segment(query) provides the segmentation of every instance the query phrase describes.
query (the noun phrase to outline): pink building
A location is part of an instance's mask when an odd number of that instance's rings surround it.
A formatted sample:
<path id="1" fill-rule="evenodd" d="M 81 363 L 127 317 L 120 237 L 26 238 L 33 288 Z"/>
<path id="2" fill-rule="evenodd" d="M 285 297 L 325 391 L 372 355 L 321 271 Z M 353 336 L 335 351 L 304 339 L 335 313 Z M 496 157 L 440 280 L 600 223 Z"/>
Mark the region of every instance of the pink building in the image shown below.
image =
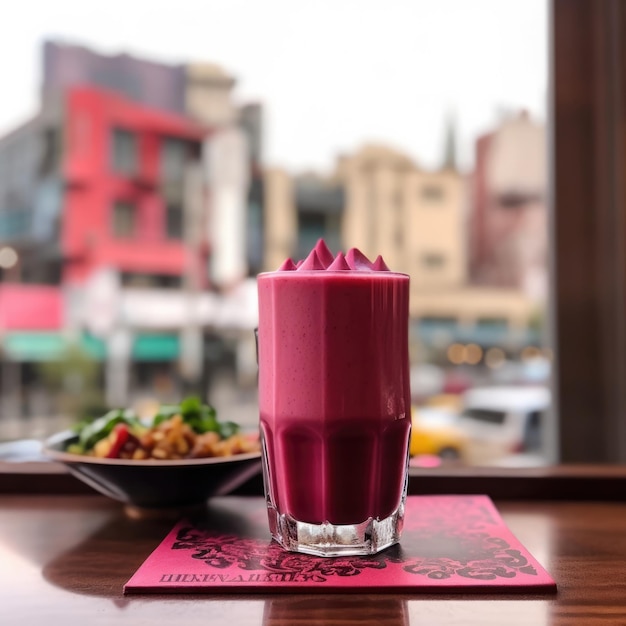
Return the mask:
<path id="1" fill-rule="evenodd" d="M 47 394 L 43 363 L 60 362 L 76 348 L 98 362 L 98 386 L 104 388 L 108 406 L 126 406 L 135 396 L 158 395 L 161 401 L 179 397 L 183 390 L 200 393 L 209 387 L 211 372 L 219 367 L 238 368 L 250 351 L 240 350 L 232 336 L 252 344 L 257 306 L 250 297 L 253 274 L 261 267 L 263 235 L 263 189 L 261 176 L 262 108 L 258 105 L 235 106 L 231 91 L 235 80 L 214 64 L 166 65 L 124 55 L 104 56 L 84 48 L 49 42 L 45 44 L 41 109 L 31 120 L 0 138 L 0 417 L 50 413 L 39 399 Z M 256 375 L 256 364 L 251 356 L 249 369 Z"/>
<path id="2" fill-rule="evenodd" d="M 522 289 L 540 302 L 545 299 L 547 276 L 547 159 L 544 127 L 524 112 L 500 122 L 497 128 L 478 139 L 476 143 L 476 159 L 470 213 L 470 273 L 472 281 L 478 284 L 518 288 Z"/>

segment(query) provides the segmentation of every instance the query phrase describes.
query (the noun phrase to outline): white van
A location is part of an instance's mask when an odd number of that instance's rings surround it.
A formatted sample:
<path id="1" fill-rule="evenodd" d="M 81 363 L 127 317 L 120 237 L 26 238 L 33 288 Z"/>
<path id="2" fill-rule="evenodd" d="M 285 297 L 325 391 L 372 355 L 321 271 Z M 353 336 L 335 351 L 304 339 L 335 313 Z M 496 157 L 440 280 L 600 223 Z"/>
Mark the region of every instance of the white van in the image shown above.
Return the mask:
<path id="1" fill-rule="evenodd" d="M 465 392 L 462 403 L 462 411 L 458 421 L 458 426 L 468 437 L 468 461 L 473 464 L 488 464 L 515 453 L 540 454 L 542 429 L 551 400 L 550 390 L 544 386 L 523 386 L 513 387 L 500 387 L 476 388 Z"/>

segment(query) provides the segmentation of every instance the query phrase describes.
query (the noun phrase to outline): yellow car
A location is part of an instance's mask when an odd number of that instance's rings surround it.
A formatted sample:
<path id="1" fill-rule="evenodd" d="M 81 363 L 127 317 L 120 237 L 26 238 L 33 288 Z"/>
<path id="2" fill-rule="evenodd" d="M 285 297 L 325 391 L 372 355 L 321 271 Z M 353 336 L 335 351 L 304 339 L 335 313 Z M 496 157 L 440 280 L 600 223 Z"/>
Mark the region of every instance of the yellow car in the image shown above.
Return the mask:
<path id="1" fill-rule="evenodd" d="M 413 407 L 412 412 L 412 429 L 410 443 L 410 456 L 427 455 L 434 455 L 447 460 L 456 460 L 461 459 L 465 456 L 467 444 L 467 436 L 453 424 L 454 414 L 445 411 L 424 407 L 419 408 Z"/>
<path id="2" fill-rule="evenodd" d="M 458 394 L 447 394 L 443 393 L 429 397 L 426 401 L 426 405 L 427 407 L 443 409 L 454 412 L 456 414 L 461 414 L 463 406 L 462 397 Z"/>

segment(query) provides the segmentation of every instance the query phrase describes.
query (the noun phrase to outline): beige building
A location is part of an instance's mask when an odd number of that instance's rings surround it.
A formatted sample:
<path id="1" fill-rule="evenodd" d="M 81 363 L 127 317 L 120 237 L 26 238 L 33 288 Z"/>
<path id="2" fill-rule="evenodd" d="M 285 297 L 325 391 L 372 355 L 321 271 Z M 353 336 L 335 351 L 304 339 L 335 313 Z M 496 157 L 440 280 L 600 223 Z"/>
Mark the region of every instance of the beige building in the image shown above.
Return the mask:
<path id="1" fill-rule="evenodd" d="M 264 258 L 263 267 L 264 271 L 271 271 L 277 269 L 285 259 L 294 257 L 297 248 L 298 228 L 298 218 L 295 203 L 293 179 L 289 173 L 279 168 L 267 168 L 264 174 L 264 205 L 265 209 L 264 222 Z"/>
<path id="2" fill-rule="evenodd" d="M 447 289 L 464 285 L 466 278 L 466 261 L 464 215 L 464 182 L 461 174 L 453 170 L 430 172 L 419 169 L 406 155 L 383 146 L 368 146 L 349 157 L 343 157 L 338 164 L 337 175 L 344 185 L 346 192 L 345 212 L 342 227 L 342 239 L 346 247 L 357 246 L 368 256 L 383 255 L 389 267 L 411 275 L 414 295 L 427 288 Z"/>
<path id="3" fill-rule="evenodd" d="M 358 246 L 371 260 L 381 253 L 390 269 L 410 274 L 411 280 L 411 315 L 413 319 L 444 320 L 468 329 L 483 323 L 495 322 L 513 329 L 525 329 L 535 312 L 533 302 L 520 289 L 471 286 L 468 281 L 467 216 L 468 186 L 464 175 L 451 167 L 431 172 L 421 169 L 405 154 L 386 146 L 370 145 L 339 159 L 335 171 L 324 179 L 318 176 L 320 189 L 337 187 L 343 190 L 343 204 L 340 225 L 340 242 L 343 250 Z M 266 172 L 265 206 L 266 210 L 265 235 L 267 269 L 276 269 L 286 257 L 295 255 L 300 235 L 297 179 L 279 169 Z"/>
<path id="4" fill-rule="evenodd" d="M 211 63 L 193 63 L 185 66 L 186 79 L 185 90 L 185 104 L 187 112 L 200 122 L 213 127 L 221 127 L 233 124 L 237 121 L 237 108 L 234 103 L 233 92 L 236 82 L 234 78 L 218 65 Z"/>

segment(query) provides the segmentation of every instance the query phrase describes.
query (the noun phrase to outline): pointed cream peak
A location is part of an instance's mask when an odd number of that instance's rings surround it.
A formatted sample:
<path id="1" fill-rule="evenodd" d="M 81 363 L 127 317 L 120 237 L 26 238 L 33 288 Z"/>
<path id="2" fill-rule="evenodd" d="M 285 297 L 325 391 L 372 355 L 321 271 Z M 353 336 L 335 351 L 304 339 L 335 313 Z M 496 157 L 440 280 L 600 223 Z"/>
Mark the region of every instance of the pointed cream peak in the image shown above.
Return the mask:
<path id="1" fill-rule="evenodd" d="M 381 255 L 379 255 L 376 259 L 372 265 L 372 269 L 375 271 L 390 271 L 388 267 L 385 263 Z"/>
<path id="2" fill-rule="evenodd" d="M 316 252 L 319 259 L 326 268 L 331 265 L 334 259 L 332 254 L 324 240 L 320 238 L 317 243 L 314 249 Z"/>
<path id="3" fill-rule="evenodd" d="M 326 269 L 325 265 L 321 261 L 315 249 L 313 249 L 309 254 L 302 264 L 297 268 L 300 270 L 322 270 Z"/>
<path id="4" fill-rule="evenodd" d="M 347 262 L 343 253 L 339 252 L 333 262 L 328 266 L 327 271 L 343 271 L 351 269 Z"/>
<path id="5" fill-rule="evenodd" d="M 351 248 L 346 255 L 346 259 L 348 266 L 349 264 L 350 269 L 359 271 L 368 270 L 372 270 L 372 264 L 369 260 L 361 251 L 356 248 Z"/>
<path id="6" fill-rule="evenodd" d="M 277 271 L 292 271 L 296 270 L 296 265 L 291 258 L 287 258 L 283 263 L 278 269 Z"/>

